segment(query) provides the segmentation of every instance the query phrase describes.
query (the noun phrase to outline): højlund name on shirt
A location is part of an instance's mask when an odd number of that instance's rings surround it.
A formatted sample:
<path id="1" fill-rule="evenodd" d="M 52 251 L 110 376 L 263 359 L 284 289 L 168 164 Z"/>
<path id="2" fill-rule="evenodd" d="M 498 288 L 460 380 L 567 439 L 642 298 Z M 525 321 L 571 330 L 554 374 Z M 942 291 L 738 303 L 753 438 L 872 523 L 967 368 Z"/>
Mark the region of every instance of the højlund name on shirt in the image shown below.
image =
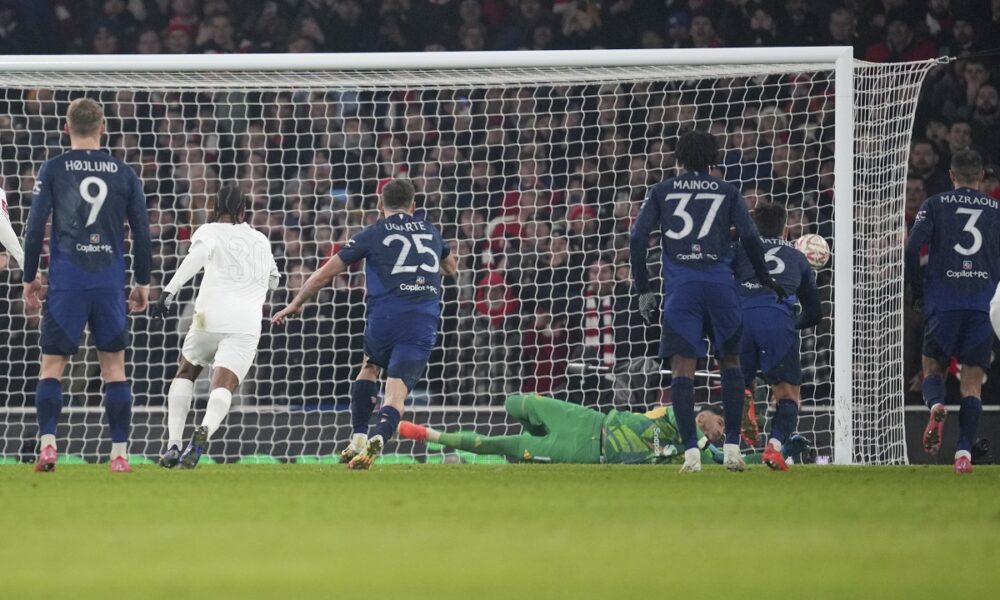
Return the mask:
<path id="1" fill-rule="evenodd" d="M 76 171 L 99 172 L 116 173 L 119 168 L 115 162 L 111 161 L 70 160 L 66 160 L 64 163 L 66 171 Z"/>
<path id="2" fill-rule="evenodd" d="M 1000 207 L 1000 203 L 995 199 L 983 196 L 971 196 L 959 194 L 944 194 L 939 197 L 942 203 L 957 203 L 984 206 L 995 209 Z"/>

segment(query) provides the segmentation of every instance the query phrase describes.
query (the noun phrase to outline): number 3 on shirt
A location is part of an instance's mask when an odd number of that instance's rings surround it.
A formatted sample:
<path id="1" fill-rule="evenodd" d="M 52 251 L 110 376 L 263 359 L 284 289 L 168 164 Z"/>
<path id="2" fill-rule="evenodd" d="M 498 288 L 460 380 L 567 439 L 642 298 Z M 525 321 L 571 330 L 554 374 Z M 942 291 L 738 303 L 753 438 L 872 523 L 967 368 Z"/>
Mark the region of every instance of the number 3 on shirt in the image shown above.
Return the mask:
<path id="1" fill-rule="evenodd" d="M 694 226 L 694 220 L 692 216 L 687 210 L 687 206 L 693 195 L 696 200 L 711 200 L 712 204 L 709 209 L 698 233 L 697 239 L 704 238 L 710 231 L 720 207 L 726 196 L 722 194 L 701 193 L 696 195 L 688 193 L 673 193 L 665 196 L 664 200 L 668 202 L 674 199 L 680 200 L 674 210 L 673 216 L 681 219 L 683 223 L 681 230 L 677 232 L 671 230 L 664 233 L 670 239 L 678 240 L 683 239 L 690 234 Z"/>
<path id="2" fill-rule="evenodd" d="M 418 268 L 431 273 L 437 273 L 440 267 L 438 257 L 432 249 L 423 245 L 423 241 L 428 241 L 433 239 L 433 235 L 425 234 L 414 234 L 412 245 L 408 238 L 399 234 L 393 234 L 383 238 L 383 245 L 390 246 L 392 242 L 399 241 L 402 245 L 399 254 L 391 272 L 391 276 L 401 273 L 412 273 L 417 272 Z M 412 246 L 415 245 L 419 254 L 429 254 L 432 260 L 432 264 L 408 265 L 405 264 Z"/>
<path id="3" fill-rule="evenodd" d="M 952 248 L 960 254 L 966 256 L 971 256 L 976 254 L 981 248 L 983 239 L 980 230 L 975 226 L 982 213 L 982 209 L 959 208 L 954 211 L 958 214 L 969 215 L 963 230 L 972 234 L 973 239 L 971 247 L 967 248 L 957 243 Z"/>
<path id="4" fill-rule="evenodd" d="M 94 176 L 88 176 L 81 181 L 79 188 L 80 195 L 84 201 L 91 205 L 91 208 L 85 226 L 89 227 L 95 222 L 106 198 L 108 193 L 108 188 L 106 182 L 101 178 Z M 91 194 L 91 186 L 96 186 L 97 190 L 96 194 Z"/>

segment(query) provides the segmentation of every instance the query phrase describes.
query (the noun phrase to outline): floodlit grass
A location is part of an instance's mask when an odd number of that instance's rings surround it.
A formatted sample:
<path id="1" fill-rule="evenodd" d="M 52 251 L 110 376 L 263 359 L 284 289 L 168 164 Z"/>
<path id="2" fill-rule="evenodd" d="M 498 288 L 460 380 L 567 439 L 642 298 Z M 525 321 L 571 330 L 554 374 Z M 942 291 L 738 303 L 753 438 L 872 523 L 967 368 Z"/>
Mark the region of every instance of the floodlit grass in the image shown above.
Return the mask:
<path id="1" fill-rule="evenodd" d="M 694 476 L 679 476 L 673 467 L 520 465 L 487 466 L 451 465 L 384 466 L 372 472 L 348 472 L 339 466 L 209 465 L 192 472 L 162 470 L 152 465 L 138 466 L 132 475 L 112 475 L 105 465 L 61 465 L 54 474 L 34 474 L 28 465 L 0 465 L 0 598 L 166 598 L 461 598 L 465 600 L 557 598 L 645 599 L 710 598 L 990 598 L 1000 594 L 1000 469 L 981 467 L 970 477 L 958 477 L 942 467 L 849 468 L 796 466 L 790 474 L 771 473 L 759 466 L 741 475 L 713 468 Z"/>

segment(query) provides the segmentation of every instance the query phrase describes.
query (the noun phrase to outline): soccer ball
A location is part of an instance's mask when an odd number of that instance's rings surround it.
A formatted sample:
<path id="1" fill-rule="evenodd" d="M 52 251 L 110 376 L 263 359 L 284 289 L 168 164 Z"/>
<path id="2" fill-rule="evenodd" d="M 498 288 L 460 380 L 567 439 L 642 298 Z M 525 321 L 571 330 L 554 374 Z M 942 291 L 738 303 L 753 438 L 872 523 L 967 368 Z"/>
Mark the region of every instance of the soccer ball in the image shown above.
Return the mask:
<path id="1" fill-rule="evenodd" d="M 818 270 L 825 266 L 829 260 L 830 256 L 830 249 L 828 244 L 824 238 L 815 234 L 808 234 L 798 238 L 795 242 L 795 247 L 806 256 L 807 260 L 814 270 Z"/>

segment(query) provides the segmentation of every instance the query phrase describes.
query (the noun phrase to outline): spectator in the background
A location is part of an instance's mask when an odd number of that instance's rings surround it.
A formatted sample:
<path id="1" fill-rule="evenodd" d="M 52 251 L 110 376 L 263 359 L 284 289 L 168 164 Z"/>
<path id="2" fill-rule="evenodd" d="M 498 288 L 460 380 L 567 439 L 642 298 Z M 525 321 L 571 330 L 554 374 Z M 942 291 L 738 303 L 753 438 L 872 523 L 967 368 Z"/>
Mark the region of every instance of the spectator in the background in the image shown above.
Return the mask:
<path id="1" fill-rule="evenodd" d="M 668 42 L 666 46 L 670 48 L 687 48 L 693 45 L 690 29 L 691 23 L 691 18 L 688 12 L 681 11 L 676 11 L 668 17 L 667 28 Z M 661 36 L 659 45 L 652 47 L 661 47 L 663 41 Z M 652 32 L 658 36 L 659 32 Z M 645 47 L 651 47 L 644 44 L 642 45 Z"/>
<path id="2" fill-rule="evenodd" d="M 722 45 L 717 35 L 714 24 L 709 14 L 704 12 L 697 12 L 691 17 L 690 34 L 693 48 L 710 48 L 719 47 Z"/>
<path id="3" fill-rule="evenodd" d="M 865 54 L 865 59 L 874 62 L 905 62 L 929 59 L 937 57 L 937 49 L 928 41 L 915 35 L 909 23 L 900 18 L 896 18 L 889 22 L 884 41 L 877 42 L 869 46 Z"/>
<path id="4" fill-rule="evenodd" d="M 140 30 L 138 34 L 135 51 L 138 54 L 158 54 L 162 53 L 162 41 L 159 33 L 155 30 L 150 28 Z"/>
<path id="5" fill-rule="evenodd" d="M 785 46 L 809 46 L 819 44 L 823 37 L 822 29 L 818 25 L 820 21 L 815 14 L 809 12 L 806 0 L 786 0 L 780 5 L 784 10 L 778 15 L 777 42 Z"/>
<path id="6" fill-rule="evenodd" d="M 1000 162 L 1000 97 L 995 86 L 987 84 L 980 87 L 977 94 L 974 107 L 969 118 L 972 125 L 972 144 L 989 162 Z"/>
<path id="7" fill-rule="evenodd" d="M 912 228 L 916 216 L 927 197 L 927 193 L 923 179 L 913 173 L 907 176 L 905 191 L 905 216 L 907 231 Z"/>
<path id="8" fill-rule="evenodd" d="M 560 389 L 565 385 L 566 360 L 569 353 L 568 335 L 566 330 L 564 317 L 554 317 L 549 302 L 540 302 L 536 306 L 533 320 L 521 338 L 521 359 L 525 367 L 525 378 L 522 391 L 543 394 Z"/>
<path id="9" fill-rule="evenodd" d="M 187 54 L 192 52 L 195 33 L 195 27 L 180 20 L 174 20 L 167 28 L 165 34 L 165 49 L 167 53 L 174 54 Z"/>
<path id="10" fill-rule="evenodd" d="M 230 53 L 237 50 L 237 44 L 234 37 L 235 31 L 230 15 L 226 14 L 216 14 L 209 19 L 207 26 L 203 27 L 203 33 L 198 36 L 205 38 L 199 42 L 199 50 L 204 53 Z"/>
<path id="11" fill-rule="evenodd" d="M 116 54 L 120 52 L 119 43 L 119 37 L 116 31 L 110 22 L 103 22 L 96 27 L 92 38 L 91 47 L 93 54 L 101 54 L 105 55 Z"/>
<path id="12" fill-rule="evenodd" d="M 946 152 L 941 155 L 941 162 L 945 164 L 950 164 L 951 156 L 958 152 L 969 148 L 972 141 L 972 131 L 969 122 L 962 120 L 956 120 L 950 125 L 947 140 L 947 147 Z"/>
<path id="13" fill-rule="evenodd" d="M 512 2 L 516 7 L 516 16 L 510 20 L 505 28 L 498 32 L 492 47 L 497 50 L 514 50 L 528 45 L 528 32 L 532 31 L 535 27 L 546 20 L 546 16 L 541 0 L 519 0 Z"/>
<path id="14" fill-rule="evenodd" d="M 940 158 L 935 146 L 929 141 L 920 139 L 915 141 L 911 144 L 909 160 L 909 172 L 919 177 L 924 181 L 926 194 L 933 195 L 952 189 L 951 183 L 945 171 L 939 166 Z"/>
<path id="15" fill-rule="evenodd" d="M 0 54 L 15 54 L 28 48 L 30 32 L 26 31 L 18 19 L 16 0 L 0 0 Z"/>
<path id="16" fill-rule="evenodd" d="M 857 18 L 854 12 L 847 8 L 837 8 L 831 12 L 828 18 L 828 35 L 826 38 L 826 44 L 836 46 L 853 46 L 855 50 L 854 54 L 856 58 L 860 57 L 864 50 L 860 48 L 857 32 Z"/>

